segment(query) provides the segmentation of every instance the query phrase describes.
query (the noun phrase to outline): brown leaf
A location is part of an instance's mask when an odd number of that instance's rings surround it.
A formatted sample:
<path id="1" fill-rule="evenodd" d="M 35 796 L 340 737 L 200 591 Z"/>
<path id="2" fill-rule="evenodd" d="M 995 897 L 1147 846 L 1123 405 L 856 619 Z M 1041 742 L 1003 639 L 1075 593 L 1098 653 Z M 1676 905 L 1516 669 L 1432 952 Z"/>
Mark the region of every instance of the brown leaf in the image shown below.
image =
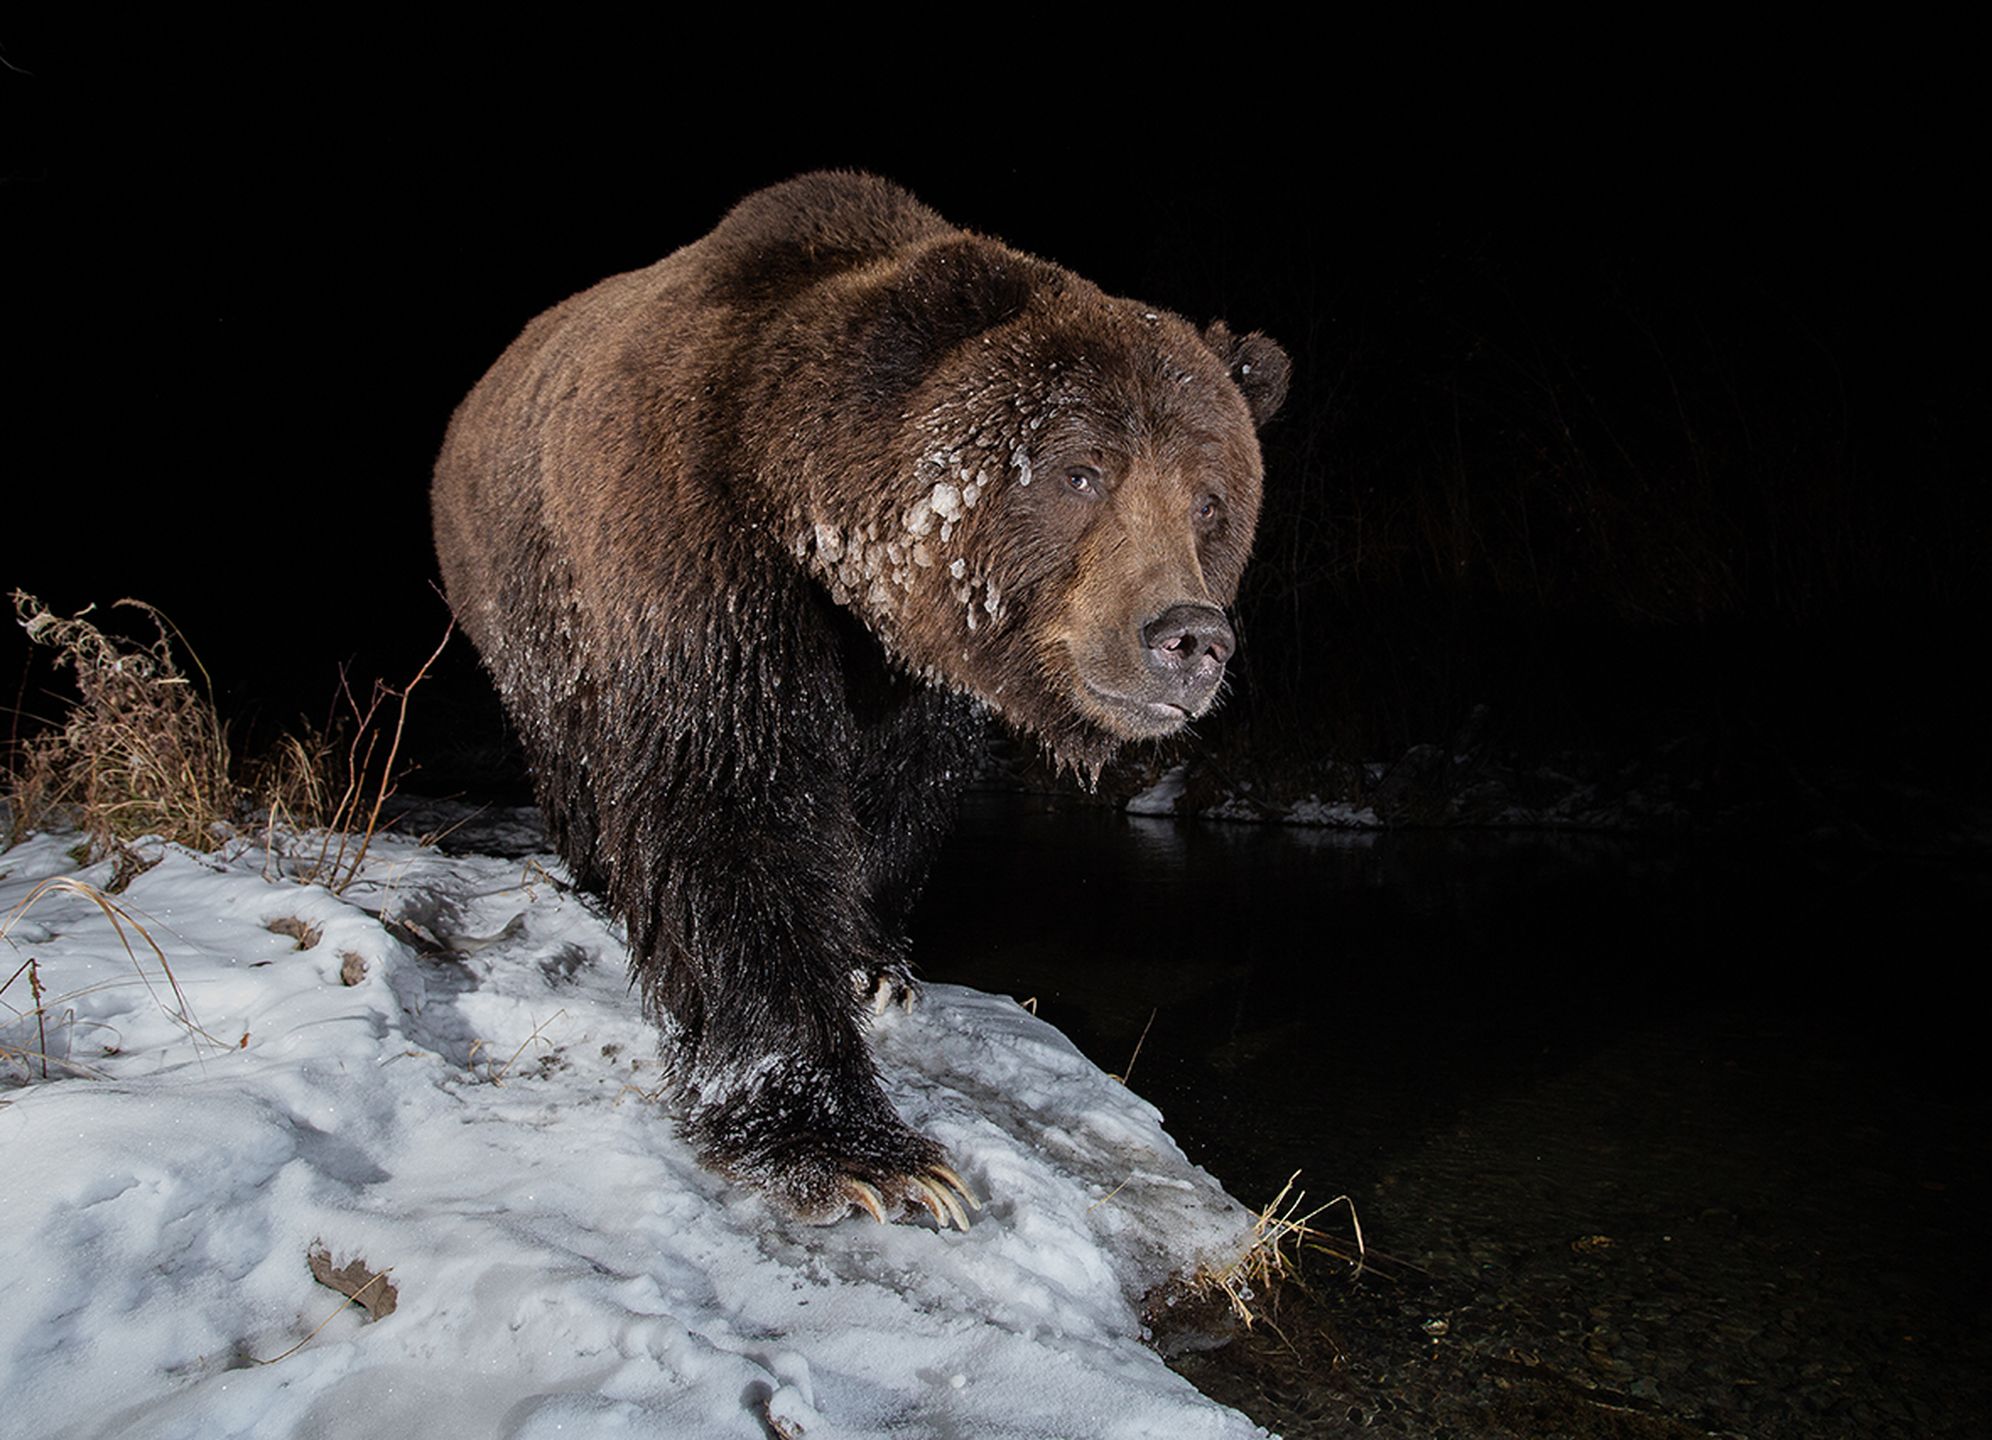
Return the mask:
<path id="1" fill-rule="evenodd" d="M 372 1320 L 379 1320 L 394 1312 L 398 1302 L 398 1291 L 387 1277 L 389 1272 L 371 1270 L 363 1259 L 356 1258 L 343 1267 L 334 1267 L 329 1249 L 320 1242 L 314 1242 L 307 1255 L 310 1272 L 318 1282 L 348 1296 L 364 1307 Z"/>
<path id="2" fill-rule="evenodd" d="M 267 922 L 264 928 L 270 932 L 286 936 L 296 941 L 298 950 L 312 949 L 322 937 L 320 928 L 298 917 L 281 917 Z"/>

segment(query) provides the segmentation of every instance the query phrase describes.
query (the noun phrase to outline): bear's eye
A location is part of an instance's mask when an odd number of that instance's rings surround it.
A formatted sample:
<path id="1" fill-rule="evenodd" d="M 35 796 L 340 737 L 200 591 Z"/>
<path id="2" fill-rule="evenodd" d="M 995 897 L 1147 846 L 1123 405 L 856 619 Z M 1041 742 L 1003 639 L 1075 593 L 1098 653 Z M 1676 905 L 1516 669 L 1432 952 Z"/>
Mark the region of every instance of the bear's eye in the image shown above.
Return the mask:
<path id="1" fill-rule="evenodd" d="M 1100 492 L 1100 478 L 1098 472 L 1089 467 L 1075 466 L 1067 470 L 1065 476 L 1065 487 L 1073 493 L 1095 498 Z"/>
<path id="2" fill-rule="evenodd" d="M 1213 495 L 1204 498 L 1197 506 L 1195 512 L 1196 519 L 1203 524 L 1208 525 L 1217 521 L 1222 512 L 1222 504 L 1217 496 Z"/>

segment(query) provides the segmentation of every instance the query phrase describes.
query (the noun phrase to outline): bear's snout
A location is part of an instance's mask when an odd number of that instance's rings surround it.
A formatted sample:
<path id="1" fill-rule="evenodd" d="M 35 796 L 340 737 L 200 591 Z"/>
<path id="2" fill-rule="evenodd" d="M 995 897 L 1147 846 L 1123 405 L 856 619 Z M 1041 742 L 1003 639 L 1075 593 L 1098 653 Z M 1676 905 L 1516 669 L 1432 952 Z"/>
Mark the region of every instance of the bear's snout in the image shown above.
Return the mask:
<path id="1" fill-rule="evenodd" d="M 1236 648 L 1236 638 L 1221 609 L 1207 602 L 1183 602 L 1170 606 L 1143 627 L 1141 636 L 1145 659 L 1152 676 L 1193 715 L 1203 712 L 1221 680 L 1227 660 Z"/>

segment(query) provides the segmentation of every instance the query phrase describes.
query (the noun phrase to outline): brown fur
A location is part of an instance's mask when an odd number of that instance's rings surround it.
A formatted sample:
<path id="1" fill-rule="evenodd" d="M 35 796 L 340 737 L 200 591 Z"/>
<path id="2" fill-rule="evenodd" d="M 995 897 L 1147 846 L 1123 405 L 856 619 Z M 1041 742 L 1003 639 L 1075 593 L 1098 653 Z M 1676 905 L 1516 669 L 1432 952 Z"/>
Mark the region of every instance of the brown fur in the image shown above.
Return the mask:
<path id="1" fill-rule="evenodd" d="M 692 1134 L 706 1158 L 810 1219 L 843 1213 L 854 1177 L 903 1202 L 939 1151 L 899 1123 L 878 1091 L 851 997 L 850 973 L 908 986 L 902 928 L 990 708 L 1070 764 L 1095 772 L 1122 741 L 1169 732 L 1212 703 L 1232 639 L 1219 609 L 1234 597 L 1257 518 L 1262 472 L 1255 430 L 1281 403 L 1288 366 L 1276 344 L 1109 297 L 1076 275 L 949 225 L 896 187 L 864 175 L 817 173 L 748 197 L 710 235 L 646 269 L 607 280 L 535 319 L 459 409 L 436 468 L 436 537 L 449 595 L 519 725 L 551 829 L 579 879 L 604 886 L 624 917 L 646 1002 L 676 1033 Z"/>

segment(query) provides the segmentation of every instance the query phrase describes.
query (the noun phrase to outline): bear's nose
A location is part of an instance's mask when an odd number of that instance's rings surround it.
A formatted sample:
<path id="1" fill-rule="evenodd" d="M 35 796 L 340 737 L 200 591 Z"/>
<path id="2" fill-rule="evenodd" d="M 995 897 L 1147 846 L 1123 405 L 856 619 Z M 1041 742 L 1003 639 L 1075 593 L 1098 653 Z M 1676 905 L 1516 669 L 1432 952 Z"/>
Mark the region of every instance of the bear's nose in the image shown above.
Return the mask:
<path id="1" fill-rule="evenodd" d="M 1212 684 L 1236 646 L 1236 638 L 1222 611 L 1214 605 L 1201 602 L 1183 602 L 1171 606 L 1143 627 L 1142 638 L 1149 666 L 1158 672 L 1190 682 L 1207 671 Z"/>

